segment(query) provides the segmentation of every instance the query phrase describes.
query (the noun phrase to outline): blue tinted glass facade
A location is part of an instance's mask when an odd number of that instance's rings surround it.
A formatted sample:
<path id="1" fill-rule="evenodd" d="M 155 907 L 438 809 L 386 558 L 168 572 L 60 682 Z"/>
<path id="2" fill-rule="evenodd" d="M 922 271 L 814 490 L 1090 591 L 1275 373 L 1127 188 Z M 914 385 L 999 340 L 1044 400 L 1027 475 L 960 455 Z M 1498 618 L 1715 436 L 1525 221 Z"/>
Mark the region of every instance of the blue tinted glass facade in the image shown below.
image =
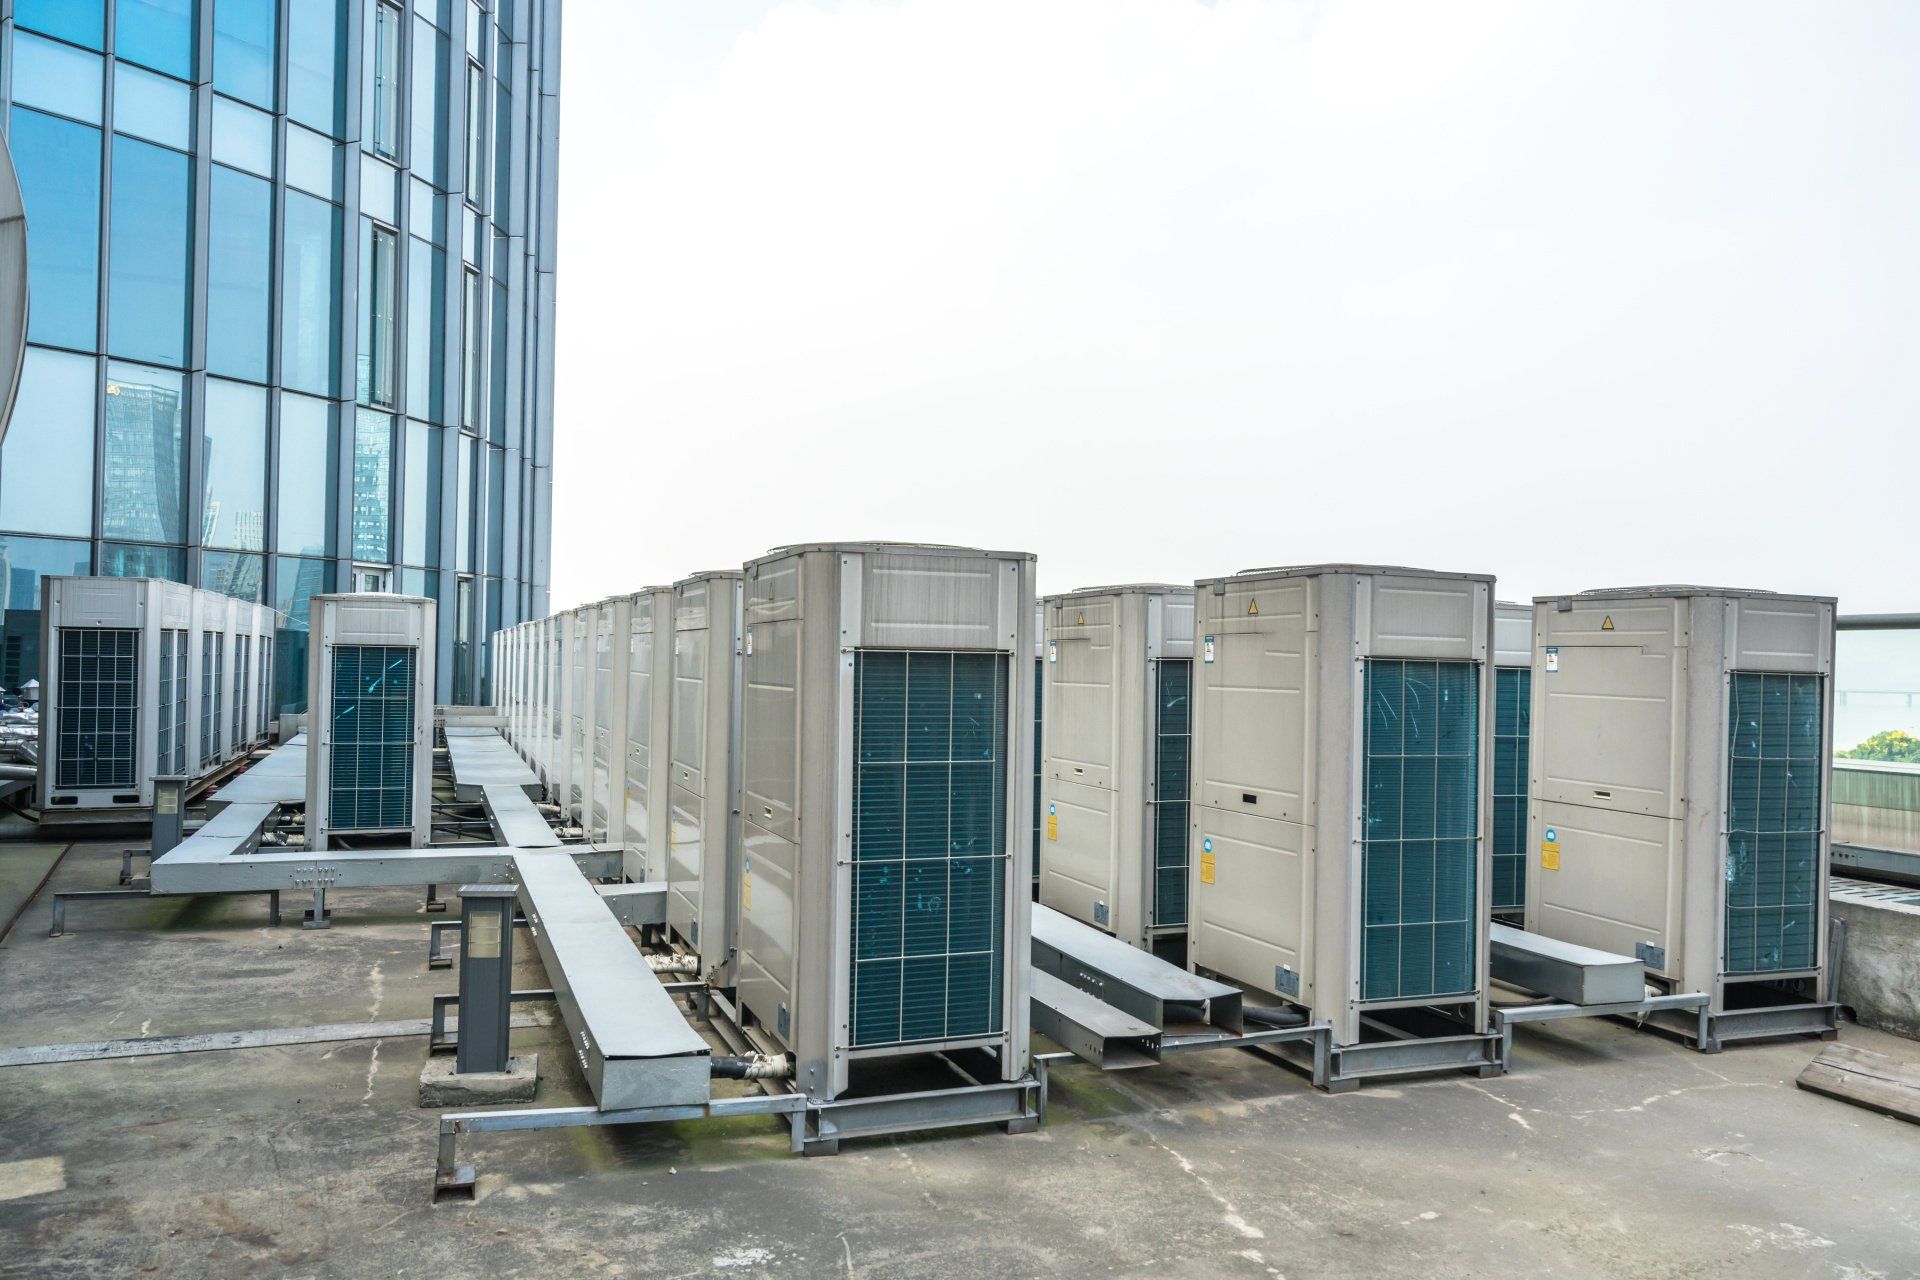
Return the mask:
<path id="1" fill-rule="evenodd" d="M 274 667 L 280 705 L 305 708 L 304 601 L 317 589 L 379 581 L 440 599 L 438 701 L 486 700 L 491 629 L 547 613 L 551 441 L 550 328 L 553 149 L 557 146 L 558 0 L 456 5 L 430 0 L 0 0 L 0 58 L 11 97 L 0 114 L 22 183 L 32 233 L 30 349 L 13 428 L 0 452 L 0 545 L 15 549 L 8 601 L 36 600 L 42 572 L 150 573 L 295 607 L 279 639 Z M 0 679 L 8 688 L 44 673 L 25 607 L 9 609 Z"/>

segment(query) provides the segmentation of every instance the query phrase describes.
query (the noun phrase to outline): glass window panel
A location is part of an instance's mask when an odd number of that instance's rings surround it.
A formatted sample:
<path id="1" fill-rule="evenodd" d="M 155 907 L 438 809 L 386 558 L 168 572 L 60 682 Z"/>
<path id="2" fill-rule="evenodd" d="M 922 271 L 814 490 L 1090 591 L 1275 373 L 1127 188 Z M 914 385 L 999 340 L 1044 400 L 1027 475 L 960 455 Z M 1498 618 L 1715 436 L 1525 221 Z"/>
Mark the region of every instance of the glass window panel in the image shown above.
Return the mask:
<path id="1" fill-rule="evenodd" d="M 396 259 L 397 253 L 396 232 L 362 218 L 359 347 L 357 362 L 357 398 L 365 403 L 389 407 L 395 404 L 395 327 L 397 302 Z"/>
<path id="2" fill-rule="evenodd" d="M 4 595 L 0 597 L 5 612 L 0 614 L 0 689 L 16 694 L 29 681 L 42 678 L 40 657 L 40 626 L 41 582 L 45 576 L 89 574 L 91 545 L 85 541 L 69 541 L 24 536 L 0 535 L 0 573 L 4 573 Z"/>
<path id="3" fill-rule="evenodd" d="M 203 434 L 204 491 L 201 542 L 205 546 L 254 551 L 265 549 L 264 529 L 266 485 L 267 391 L 258 386 L 210 378 L 207 382 Z"/>
<path id="4" fill-rule="evenodd" d="M 398 159 L 400 110 L 400 53 L 402 42 L 404 16 L 399 6 L 382 1 L 374 7 L 374 37 L 373 74 L 371 80 L 371 147 L 376 154 L 389 159 Z"/>
<path id="5" fill-rule="evenodd" d="M 332 452 L 334 409 L 328 402 L 288 393 L 282 399 L 280 420 L 275 548 L 281 551 L 307 555 L 330 555 L 332 546 L 330 513 L 333 488 Z"/>
<path id="6" fill-rule="evenodd" d="M 16 109 L 11 114 L 11 149 L 23 195 L 32 240 L 28 263 L 30 293 L 29 334 L 34 340 L 89 350 L 95 349 L 97 334 L 100 184 L 100 132 L 96 129 L 32 111 Z"/>
<path id="7" fill-rule="evenodd" d="M 328 138 L 289 122 L 286 135 L 287 159 L 287 179 L 290 184 L 315 195 L 331 200 L 339 200 L 341 183 L 340 148 Z"/>
<path id="8" fill-rule="evenodd" d="M 190 257 L 189 219 L 191 183 L 190 158 L 177 152 L 124 137 L 115 137 L 112 146 L 113 173 L 110 217 L 109 350 L 114 355 L 176 366 L 185 364 Z"/>
<path id="9" fill-rule="evenodd" d="M 363 212 L 384 222 L 397 225 L 399 220 L 396 193 L 397 173 L 392 167 L 370 156 L 361 155 L 361 208 Z"/>
<path id="10" fill-rule="evenodd" d="M 283 385 L 321 395 L 335 395 L 338 375 L 340 285 L 338 271 L 341 213 L 337 206 L 289 190 L 285 207 L 284 276 L 281 304 L 281 353 Z"/>
<path id="11" fill-rule="evenodd" d="M 504 449 L 489 447 L 485 451 L 487 462 L 487 505 L 483 517 L 487 538 L 487 573 L 498 577 L 503 571 L 504 547 L 504 528 L 500 517 L 504 508 L 504 498 L 506 471 Z"/>
<path id="12" fill-rule="evenodd" d="M 18 30 L 13 35 L 12 96 L 16 103 L 42 108 L 94 124 L 102 122 L 102 57 Z"/>
<path id="13" fill-rule="evenodd" d="M 442 432 L 422 422 L 409 420 L 406 425 L 405 480 L 401 556 L 407 563 L 437 568 L 439 564 L 438 530 L 439 520 L 440 461 Z"/>
<path id="14" fill-rule="evenodd" d="M 273 176 L 273 118 L 267 114 L 222 96 L 215 96 L 213 103 L 212 128 L 212 152 L 214 160 L 269 178 Z"/>
<path id="15" fill-rule="evenodd" d="M 478 441 L 470 437 L 457 436 L 457 478 L 455 520 L 455 568 L 465 573 L 473 570 L 473 554 L 471 532 L 476 478 Z"/>
<path id="16" fill-rule="evenodd" d="M 445 254 L 414 238 L 409 244 L 407 303 L 408 332 L 407 339 L 408 378 L 406 404 L 409 413 L 439 422 L 444 422 L 444 310 Z"/>
<path id="17" fill-rule="evenodd" d="M 507 401 L 508 290 L 504 284 L 496 283 L 492 289 L 491 336 L 489 438 L 496 444 L 506 443 Z"/>
<path id="18" fill-rule="evenodd" d="M 114 128 L 119 132 L 134 135 L 181 150 L 190 150 L 192 130 L 192 96 L 189 85 L 127 64 L 117 64 L 115 70 Z"/>
<path id="19" fill-rule="evenodd" d="M 462 365 L 463 371 L 462 426 L 475 431 L 481 421 L 484 367 L 482 355 L 483 322 L 479 273 L 469 270 L 463 273 L 463 346 Z"/>
<path id="20" fill-rule="evenodd" d="M 217 90 L 270 111 L 275 107 L 274 86 L 275 41 L 277 26 L 278 0 L 216 0 L 213 13 L 214 43 L 213 81 Z"/>
<path id="21" fill-rule="evenodd" d="M 15 0 L 13 17 L 17 25 L 56 36 L 97 50 L 103 47 L 104 20 L 102 0 Z"/>
<path id="22" fill-rule="evenodd" d="M 290 118 L 339 138 L 342 132 L 341 64 L 344 46 L 340 0 L 301 0 L 289 6 L 287 111 Z"/>
<path id="23" fill-rule="evenodd" d="M 467 0 L 467 21 L 465 35 L 465 46 L 468 56 L 476 61 L 481 58 L 488 27 L 485 16 L 480 7 L 474 0 Z"/>
<path id="24" fill-rule="evenodd" d="M 102 535 L 111 538 L 173 543 L 184 542 L 185 452 L 185 377 L 177 371 L 115 362 L 107 370 L 102 477 Z"/>
<path id="25" fill-rule="evenodd" d="M 409 193 L 411 232 L 443 248 L 446 243 L 446 197 L 435 193 L 431 187 L 417 179 L 412 180 Z"/>
<path id="26" fill-rule="evenodd" d="M 99 576 L 130 578 L 157 578 L 180 582 L 186 581 L 184 548 L 131 544 L 107 543 L 102 546 Z"/>
<path id="27" fill-rule="evenodd" d="M 391 559 L 391 525 L 393 420 L 388 414 L 360 408 L 357 412 L 354 451 L 353 496 L 353 557 L 357 560 L 388 563 Z"/>
<path id="28" fill-rule="evenodd" d="M 230 552 L 208 551 L 203 554 L 201 585 L 207 589 L 256 603 L 265 603 L 265 556 Z"/>
<path id="29" fill-rule="evenodd" d="M 136 62 L 184 79 L 192 79 L 194 62 L 194 0 L 115 0 L 115 53 L 118 58 Z"/>
<path id="30" fill-rule="evenodd" d="M 487 80 L 478 62 L 468 61 L 467 66 L 466 192 L 467 201 L 477 206 L 483 202 L 486 149 L 486 132 Z"/>
<path id="31" fill-rule="evenodd" d="M 511 167 L 510 156 L 512 132 L 512 98 L 507 83 L 502 80 L 495 83 L 495 100 L 493 158 L 493 177 L 494 189 L 491 209 L 496 223 L 506 224 L 511 201 L 510 185 Z M 502 48 L 504 58 L 507 46 L 503 43 Z"/>
<path id="32" fill-rule="evenodd" d="M 93 464 L 96 370 L 93 357 L 29 347 L 26 355 L 12 419 L 0 450 L 0 519 L 12 530 L 86 537 L 92 534 Z"/>
<path id="33" fill-rule="evenodd" d="M 411 169 L 443 189 L 446 184 L 444 141 L 446 130 L 446 87 L 449 41 L 423 20 L 416 18 L 413 45 L 411 85 Z"/>
<path id="34" fill-rule="evenodd" d="M 207 366 L 210 371 L 264 381 L 268 375 L 272 230 L 272 190 L 269 183 L 217 165 L 211 169 L 209 224 L 209 257 Z"/>
<path id="35" fill-rule="evenodd" d="M 311 596 L 334 591 L 334 566 L 332 561 L 275 556 L 273 570 L 273 607 L 281 615 L 274 659 L 275 696 L 278 714 L 303 713 L 307 708 L 306 685 L 307 644 Z"/>

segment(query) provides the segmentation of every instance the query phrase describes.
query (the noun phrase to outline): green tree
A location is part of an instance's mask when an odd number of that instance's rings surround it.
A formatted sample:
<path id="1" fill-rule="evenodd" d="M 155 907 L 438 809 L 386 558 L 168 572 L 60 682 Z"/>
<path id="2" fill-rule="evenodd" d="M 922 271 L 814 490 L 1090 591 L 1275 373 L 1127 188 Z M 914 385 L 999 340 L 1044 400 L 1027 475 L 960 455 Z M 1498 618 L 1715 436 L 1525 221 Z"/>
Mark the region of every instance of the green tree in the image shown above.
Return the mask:
<path id="1" fill-rule="evenodd" d="M 1880 732 L 1868 738 L 1853 749 L 1840 753 L 1844 758 L 1901 762 L 1920 762 L 1920 739 L 1901 730 L 1893 729 Z"/>

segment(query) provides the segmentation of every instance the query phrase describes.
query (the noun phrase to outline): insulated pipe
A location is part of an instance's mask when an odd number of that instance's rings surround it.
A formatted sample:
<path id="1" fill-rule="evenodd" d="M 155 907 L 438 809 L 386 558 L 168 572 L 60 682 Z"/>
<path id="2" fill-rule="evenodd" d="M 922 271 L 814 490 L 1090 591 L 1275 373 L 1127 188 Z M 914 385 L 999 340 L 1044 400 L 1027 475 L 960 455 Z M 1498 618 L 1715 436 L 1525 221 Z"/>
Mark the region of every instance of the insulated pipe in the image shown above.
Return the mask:
<path id="1" fill-rule="evenodd" d="M 1304 1026 L 1307 1020 L 1306 1013 L 1286 1007 L 1243 1006 L 1242 1013 L 1243 1019 L 1247 1022 L 1270 1027 L 1285 1028 Z"/>
<path id="2" fill-rule="evenodd" d="M 687 973 L 696 974 L 700 972 L 699 958 L 693 955 L 649 953 L 643 956 L 649 967 L 654 973 Z"/>
<path id="3" fill-rule="evenodd" d="M 785 1054 L 767 1055 L 757 1054 L 751 1057 L 714 1056 L 710 1058 L 710 1073 L 714 1078 L 758 1080 L 763 1079 L 785 1079 L 793 1073 L 791 1059 Z"/>

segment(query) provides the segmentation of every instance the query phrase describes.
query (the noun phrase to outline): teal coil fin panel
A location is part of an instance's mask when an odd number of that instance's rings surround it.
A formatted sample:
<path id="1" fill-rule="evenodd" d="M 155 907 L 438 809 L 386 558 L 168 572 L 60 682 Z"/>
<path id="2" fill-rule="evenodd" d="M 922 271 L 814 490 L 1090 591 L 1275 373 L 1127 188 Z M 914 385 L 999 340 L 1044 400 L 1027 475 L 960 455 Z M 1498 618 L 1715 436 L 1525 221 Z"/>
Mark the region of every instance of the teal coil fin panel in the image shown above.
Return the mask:
<path id="1" fill-rule="evenodd" d="M 1001 994 L 1007 858 L 1008 661 L 1000 654 L 862 650 L 856 656 L 851 1009 L 854 1048 L 990 1036 L 1004 1028 Z"/>
<path id="2" fill-rule="evenodd" d="M 59 635 L 58 729 L 56 747 L 56 785 L 62 788 L 132 788 L 135 784 L 136 758 L 135 745 L 140 633 L 134 629 L 62 628 Z"/>
<path id="3" fill-rule="evenodd" d="M 1814 968 L 1817 949 L 1824 694 L 1819 676 L 1733 672 L 1729 684 L 1728 830 L 1725 973 L 1739 975 L 1787 972 Z"/>
<path id="4" fill-rule="evenodd" d="M 1491 798 L 1493 813 L 1491 860 L 1492 910 L 1497 913 L 1517 913 L 1524 910 L 1528 813 L 1531 669 L 1502 667 L 1495 670 L 1494 767 Z"/>
<path id="5" fill-rule="evenodd" d="M 1154 891 L 1152 922 L 1155 927 L 1184 927 L 1187 923 L 1189 783 L 1192 662 L 1185 659 L 1162 659 L 1156 663 L 1155 799 L 1153 805 Z"/>
<path id="6" fill-rule="evenodd" d="M 394 831 L 411 827 L 415 730 L 416 650 L 407 646 L 336 645 L 332 651 L 332 686 L 330 740 L 330 828 L 335 831 Z"/>
<path id="7" fill-rule="evenodd" d="M 1364 785 L 1362 867 L 1364 884 L 1361 998 L 1372 1001 L 1468 994 L 1475 989 L 1479 686 L 1477 667 L 1470 663 L 1368 659 L 1365 664 Z"/>

